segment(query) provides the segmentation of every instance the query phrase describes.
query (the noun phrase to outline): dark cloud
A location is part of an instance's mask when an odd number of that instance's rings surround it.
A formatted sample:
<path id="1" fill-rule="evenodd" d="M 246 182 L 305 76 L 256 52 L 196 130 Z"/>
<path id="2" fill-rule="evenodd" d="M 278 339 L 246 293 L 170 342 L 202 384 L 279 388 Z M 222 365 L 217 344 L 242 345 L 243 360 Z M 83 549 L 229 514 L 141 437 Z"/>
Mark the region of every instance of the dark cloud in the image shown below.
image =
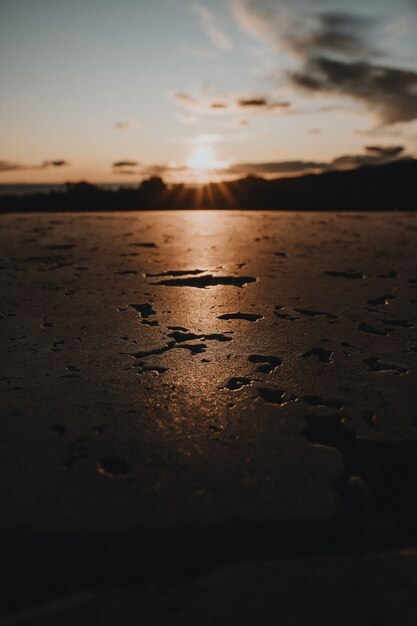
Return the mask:
<path id="1" fill-rule="evenodd" d="M 0 172 L 22 171 L 31 170 L 37 170 L 46 169 L 50 167 L 54 167 L 58 168 L 71 165 L 67 161 L 60 159 L 56 160 L 49 160 L 45 161 L 41 164 L 30 165 L 7 161 L 0 161 Z"/>
<path id="2" fill-rule="evenodd" d="M 305 24 L 310 24 L 310 30 L 305 31 L 305 26 L 300 34 L 299 27 L 294 26 L 294 29 L 285 36 L 286 43 L 298 53 L 304 55 L 328 53 L 336 53 L 353 57 L 361 57 L 376 54 L 375 50 L 367 43 L 365 35 L 372 22 L 365 18 L 343 12 L 321 12 L 314 15 L 312 21 Z"/>
<path id="3" fill-rule="evenodd" d="M 139 165 L 139 163 L 135 161 L 126 160 L 123 160 L 119 161 L 113 162 L 113 168 L 120 168 L 131 167 L 135 167 Z"/>
<path id="4" fill-rule="evenodd" d="M 268 162 L 264 163 L 243 163 L 234 165 L 229 168 L 229 173 L 242 175 L 253 174 L 267 175 L 288 173 L 286 174 L 301 173 L 311 170 L 322 170 L 328 167 L 328 163 L 304 161 L 301 160 L 297 161 Z"/>
<path id="5" fill-rule="evenodd" d="M 291 106 L 289 101 L 276 101 L 271 97 L 256 95 L 231 95 L 220 98 L 213 99 L 208 95 L 204 95 L 197 97 L 191 95 L 183 92 L 178 92 L 173 94 L 172 98 L 176 104 L 196 114 L 227 114 L 240 113 L 243 108 L 246 111 L 256 113 L 256 112 L 271 111 L 275 109 L 285 109 Z"/>
<path id="6" fill-rule="evenodd" d="M 251 99 L 242 99 L 238 100 L 238 105 L 242 107 L 252 106 L 257 107 L 262 107 L 267 105 L 267 101 L 263 98 L 253 98 Z"/>
<path id="7" fill-rule="evenodd" d="M 397 160 L 403 150 L 401 149 L 399 153 L 398 148 L 395 148 L 390 152 L 389 148 L 379 148 L 375 146 L 373 151 L 369 154 L 353 155 L 345 155 L 337 158 L 330 162 L 327 169 L 350 169 L 370 165 L 382 165 Z"/>
<path id="8" fill-rule="evenodd" d="M 69 164 L 67 161 L 63 160 L 52 160 L 48 161 L 44 161 L 43 166 L 44 167 L 51 167 L 49 166 L 56 167 L 61 167 L 68 166 Z"/>
<path id="9" fill-rule="evenodd" d="M 16 171 L 24 169 L 28 169 L 21 165 L 22 164 L 15 163 L 8 161 L 0 161 L 0 172 L 5 172 Z"/>
<path id="10" fill-rule="evenodd" d="M 304 161 L 300 160 L 294 161 L 269 162 L 263 163 L 241 163 L 231 166 L 225 173 L 240 175 L 264 175 L 269 176 L 281 174 L 287 174 L 291 175 L 300 174 L 311 172 L 322 172 L 334 170 L 352 169 L 369 165 L 381 165 L 395 160 L 402 156 L 403 150 L 403 146 L 367 146 L 365 154 L 353 155 L 344 155 L 336 158 L 329 162 L 309 161 Z"/>
<path id="11" fill-rule="evenodd" d="M 399 66 L 392 62 L 380 61 L 387 56 L 386 42 L 377 36 L 383 22 L 383 11 L 378 15 L 377 11 L 368 12 L 375 17 L 370 19 L 360 10 L 360 2 L 351 2 L 347 13 L 345 3 L 333 2 L 341 10 L 319 11 L 317 2 L 309 4 L 298 0 L 234 0 L 236 16 L 240 24 L 249 34 L 276 46 L 278 50 L 286 49 L 299 61 L 299 69 L 289 71 L 290 82 L 296 86 L 312 92 L 353 98 L 361 102 L 387 125 L 399 122 L 410 122 L 417 119 L 417 71 Z M 409 0 L 410 5 L 417 6 L 417 0 Z"/>
<path id="12" fill-rule="evenodd" d="M 379 146 L 373 145 L 371 146 L 366 146 L 366 150 L 372 154 L 378 156 L 382 157 L 391 158 L 398 156 L 404 151 L 404 146 Z"/>
<path id="13" fill-rule="evenodd" d="M 255 97 L 253 98 L 242 98 L 237 101 L 238 106 L 244 108 L 258 108 L 256 109 L 265 108 L 269 109 L 274 108 L 286 108 L 290 106 L 290 102 L 269 102 L 266 98 L 260 97 Z"/>
<path id="14" fill-rule="evenodd" d="M 346 3 L 333 1 L 334 10 L 318 10 L 319 2 L 312 2 L 291 0 L 233 0 L 234 12 L 240 26 L 250 35 L 274 45 L 280 49 L 284 47 L 299 56 L 309 56 L 313 54 L 326 53 L 346 54 L 352 56 L 374 54 L 375 50 L 369 44 L 369 31 L 377 22 L 366 17 L 362 11 L 360 15 L 352 12 L 351 7 L 346 11 Z M 357 8 L 360 2 L 356 2 Z"/>
<path id="15" fill-rule="evenodd" d="M 367 106 L 379 114 L 382 120 L 388 124 L 411 121 L 417 117 L 417 73 L 413 71 L 371 63 L 370 59 L 379 54 L 368 46 L 363 36 L 371 23 L 367 20 L 346 14 L 334 13 L 324 13 L 317 15 L 318 27 L 302 39 L 295 37 L 292 43 L 302 49 L 302 53 L 305 57 L 305 64 L 301 71 L 291 74 L 292 82 L 309 90 L 340 94 L 360 100 Z M 334 56 L 330 53 L 339 53 L 339 59 Z"/>
<path id="16" fill-rule="evenodd" d="M 345 13 L 326 12 L 315 15 L 315 26 L 310 32 L 300 35 L 296 32 L 286 37 L 286 41 L 304 57 L 304 65 L 300 71 L 289 73 L 292 83 L 311 91 L 338 94 L 342 96 L 348 96 L 361 101 L 369 108 L 375 111 L 385 123 L 408 122 L 417 117 L 417 72 L 373 63 L 373 58 L 378 56 L 378 52 L 369 46 L 366 40 L 366 35 L 372 24 L 369 20 Z"/>
<path id="17" fill-rule="evenodd" d="M 309 59 L 302 71 L 289 74 L 294 84 L 310 91 L 332 93 L 353 97 L 364 102 L 367 106 L 378 112 L 385 123 L 408 122 L 417 118 L 417 73 L 413 71 L 373 65 L 366 62 L 346 62 L 323 57 Z"/>

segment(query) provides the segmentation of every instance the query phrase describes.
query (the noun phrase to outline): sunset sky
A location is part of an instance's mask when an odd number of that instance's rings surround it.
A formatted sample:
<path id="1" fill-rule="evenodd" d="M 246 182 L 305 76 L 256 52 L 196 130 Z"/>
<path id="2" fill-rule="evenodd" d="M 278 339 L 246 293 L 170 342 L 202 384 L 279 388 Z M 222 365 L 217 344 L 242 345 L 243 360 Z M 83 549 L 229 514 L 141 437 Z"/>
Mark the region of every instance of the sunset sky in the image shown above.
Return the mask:
<path id="1" fill-rule="evenodd" d="M 51 182 L 86 179 L 92 182 L 134 182 L 155 173 L 168 181 L 197 181 L 251 174 L 278 176 L 379 161 L 417 153 L 417 0 L 322 1 L 294 0 L 214 0 L 193 3 L 186 0 L 0 0 L 0 183 Z"/>

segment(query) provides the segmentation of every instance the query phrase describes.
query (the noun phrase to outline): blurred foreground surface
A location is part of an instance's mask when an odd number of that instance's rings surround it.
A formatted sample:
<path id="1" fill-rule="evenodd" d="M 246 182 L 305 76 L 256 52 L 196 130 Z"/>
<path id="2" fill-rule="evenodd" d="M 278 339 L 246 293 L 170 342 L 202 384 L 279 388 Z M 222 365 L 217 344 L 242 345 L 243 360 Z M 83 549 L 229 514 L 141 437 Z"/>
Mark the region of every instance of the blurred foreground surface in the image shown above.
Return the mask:
<path id="1" fill-rule="evenodd" d="M 4 581 L 3 624 L 304 624 L 414 624 L 416 612 L 417 426 L 416 388 L 417 334 L 417 214 L 345 214 L 191 211 L 124 214 L 5 215 L 0 222 L 1 337 L 6 352 L 1 364 L 1 536 L 5 551 L 2 566 Z"/>

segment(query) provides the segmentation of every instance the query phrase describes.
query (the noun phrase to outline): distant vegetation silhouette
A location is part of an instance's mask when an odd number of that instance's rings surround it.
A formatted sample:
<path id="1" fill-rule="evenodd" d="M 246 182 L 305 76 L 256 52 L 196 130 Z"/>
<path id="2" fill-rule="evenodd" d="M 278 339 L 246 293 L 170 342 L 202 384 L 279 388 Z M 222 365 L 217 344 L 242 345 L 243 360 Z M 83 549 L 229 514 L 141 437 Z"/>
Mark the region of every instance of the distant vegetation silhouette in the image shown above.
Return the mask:
<path id="1" fill-rule="evenodd" d="M 113 211 L 191 209 L 291 210 L 306 211 L 387 211 L 400 210 L 413 211 L 417 209 L 417 160 L 406 159 L 385 165 L 368 166 L 346 171 L 333 171 L 320 174 L 306 175 L 294 178 L 266 180 L 252 175 L 238 181 L 208 184 L 198 188 L 191 188 L 182 184 L 168 185 L 159 177 L 152 177 L 143 181 L 137 188 L 122 187 L 112 190 L 104 189 L 86 182 L 66 183 L 64 191 L 52 191 L 48 193 L 36 193 L 22 196 L 6 195 L 0 197 L 0 212 L 16 212 L 35 211 L 46 212 Z"/>

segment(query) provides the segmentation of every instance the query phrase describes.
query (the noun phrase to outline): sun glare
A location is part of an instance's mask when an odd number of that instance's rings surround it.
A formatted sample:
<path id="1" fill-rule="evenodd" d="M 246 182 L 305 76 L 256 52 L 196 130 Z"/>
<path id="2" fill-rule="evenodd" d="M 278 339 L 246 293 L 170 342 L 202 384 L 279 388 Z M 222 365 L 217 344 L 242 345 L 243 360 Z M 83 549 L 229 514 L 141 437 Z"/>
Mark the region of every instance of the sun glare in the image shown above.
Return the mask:
<path id="1" fill-rule="evenodd" d="M 212 147 L 205 145 L 201 145 L 196 147 L 190 156 L 187 162 L 188 167 L 194 170 L 203 170 L 214 169 L 218 167 L 216 158 Z"/>
<path id="2" fill-rule="evenodd" d="M 187 167 L 195 174 L 200 182 L 206 182 L 210 174 L 214 174 L 220 170 L 227 169 L 231 165 L 227 162 L 218 158 L 214 144 L 221 140 L 218 135 L 203 134 L 192 140 L 193 148 L 191 153 L 186 163 Z"/>

